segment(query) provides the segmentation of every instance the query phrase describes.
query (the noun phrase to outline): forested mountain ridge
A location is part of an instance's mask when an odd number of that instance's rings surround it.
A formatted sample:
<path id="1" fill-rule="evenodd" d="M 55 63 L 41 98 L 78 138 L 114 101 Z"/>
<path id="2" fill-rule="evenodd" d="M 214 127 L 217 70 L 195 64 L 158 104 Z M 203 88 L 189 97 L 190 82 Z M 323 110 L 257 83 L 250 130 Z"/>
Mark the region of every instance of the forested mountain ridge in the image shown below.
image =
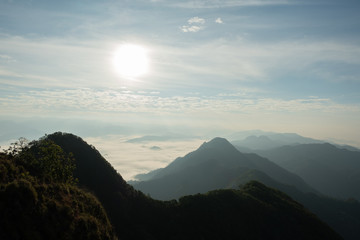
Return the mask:
<path id="1" fill-rule="evenodd" d="M 66 158 L 73 158 L 75 167 L 73 178 L 65 173 L 52 175 L 45 171 L 46 174 L 40 174 L 42 181 L 54 181 L 51 179 L 61 179 L 66 180 L 64 184 L 70 185 L 64 197 L 57 198 L 56 202 L 60 205 L 72 198 L 73 190 L 78 185 L 95 194 L 103 205 L 110 218 L 119 239 L 235 239 L 243 238 L 248 239 L 342 239 L 334 231 L 302 206 L 284 194 L 257 182 L 251 182 L 236 190 L 219 190 L 207 193 L 183 197 L 176 201 L 163 202 L 154 200 L 135 190 L 125 182 L 122 178 L 94 147 L 89 145 L 80 138 L 71 134 L 57 133 L 48 136 L 38 141 L 51 141 L 56 149 L 63 152 L 62 156 Z M 47 150 L 31 159 L 38 163 L 45 161 L 51 163 L 54 158 Z M 33 215 L 24 214 L 23 228 L 36 229 L 37 225 L 31 225 Z M 13 169 L 11 156 L 2 154 L 6 161 L 0 165 L 0 169 Z M 1 182 L 0 194 L 6 192 L 7 187 L 3 187 L 12 179 Z M 35 164 L 29 174 L 36 174 L 39 165 Z M 3 202 L 1 197 L 1 207 L 8 210 L 7 201 Z M 23 172 L 16 170 L 11 176 L 22 176 Z M 61 225 L 48 221 L 49 225 L 58 229 Z M 0 219 L 3 223 L 8 220 L 9 214 L 6 218 Z M 16 217 L 10 226 L 18 223 Z M 57 214 L 48 216 L 57 219 Z M 64 169 L 57 168 L 60 173 Z M 32 236 L 27 239 L 37 239 Z M 96 239 L 89 236 L 87 239 Z M 68 239 L 81 239 L 72 237 Z M 56 236 L 50 238 L 56 240 Z M 78 230 L 81 228 L 70 228 Z"/>
<path id="2" fill-rule="evenodd" d="M 163 216 L 162 211 L 163 204 L 159 201 L 153 200 L 141 192 L 136 190 L 126 182 L 116 170 L 112 167 L 110 163 L 106 161 L 95 147 L 88 144 L 79 137 L 72 134 L 67 134 L 58 132 L 47 136 L 47 138 L 53 141 L 68 153 L 71 152 L 76 160 L 76 167 L 74 174 L 79 180 L 79 185 L 91 191 L 99 198 L 106 210 L 118 234 L 119 238 L 124 239 L 141 239 L 148 235 L 152 236 L 152 232 L 161 233 L 161 229 L 166 225 L 166 221 L 162 220 Z"/>
<path id="3" fill-rule="evenodd" d="M 70 171 L 66 171 L 72 169 L 71 158 L 65 155 L 59 147 L 46 141 L 30 149 L 22 150 L 22 152 L 8 154 L 0 153 L 0 239 L 6 240 L 17 239 L 96 239 L 117 239 L 116 235 L 103 207 L 94 195 L 77 187 Z"/>

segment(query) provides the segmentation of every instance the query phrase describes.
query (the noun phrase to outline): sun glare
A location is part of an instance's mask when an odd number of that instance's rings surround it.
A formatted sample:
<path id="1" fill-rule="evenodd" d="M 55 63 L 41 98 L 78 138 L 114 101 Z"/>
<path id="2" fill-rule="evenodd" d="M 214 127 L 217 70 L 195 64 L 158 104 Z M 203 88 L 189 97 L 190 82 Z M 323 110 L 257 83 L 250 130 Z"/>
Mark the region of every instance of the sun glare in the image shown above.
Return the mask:
<path id="1" fill-rule="evenodd" d="M 147 54 L 147 50 L 143 47 L 139 45 L 126 44 L 119 47 L 115 53 L 114 60 L 114 65 L 117 72 L 121 75 L 125 77 L 137 77 L 141 76 L 145 74 L 149 71 L 149 60 Z"/>

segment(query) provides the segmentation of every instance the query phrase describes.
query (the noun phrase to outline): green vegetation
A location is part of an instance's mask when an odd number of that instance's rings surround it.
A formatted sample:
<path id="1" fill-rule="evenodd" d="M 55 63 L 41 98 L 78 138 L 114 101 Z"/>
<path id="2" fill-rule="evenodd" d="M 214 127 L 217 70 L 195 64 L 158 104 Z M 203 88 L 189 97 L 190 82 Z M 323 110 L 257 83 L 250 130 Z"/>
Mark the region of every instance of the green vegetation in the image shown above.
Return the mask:
<path id="1" fill-rule="evenodd" d="M 59 146 L 49 141 L 34 142 L 30 147 L 24 145 L 17 149 L 13 148 L 5 154 L 0 154 L 0 239 L 116 239 L 114 232 L 101 203 L 91 194 L 76 187 L 72 172 L 75 165 L 72 158 L 65 154 Z"/>
<path id="2" fill-rule="evenodd" d="M 37 141 L 0 155 L 0 228 L 0 239 L 116 239 L 112 226 L 106 215 L 108 215 L 119 239 L 342 239 L 334 231 L 302 206 L 280 191 L 269 188 L 258 182 L 247 183 L 240 190 L 218 190 L 203 194 L 182 197 L 177 201 L 160 201 L 154 200 L 131 187 L 100 154 L 97 150 L 78 137 L 71 134 L 55 133 Z M 80 188 L 90 190 L 97 198 Z"/>

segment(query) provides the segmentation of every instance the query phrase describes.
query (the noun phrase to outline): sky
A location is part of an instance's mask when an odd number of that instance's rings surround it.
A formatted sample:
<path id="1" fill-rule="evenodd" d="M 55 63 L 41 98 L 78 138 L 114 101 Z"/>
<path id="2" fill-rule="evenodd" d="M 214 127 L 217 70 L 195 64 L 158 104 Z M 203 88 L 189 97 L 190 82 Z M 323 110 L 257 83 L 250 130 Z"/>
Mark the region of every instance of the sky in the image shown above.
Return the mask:
<path id="1" fill-rule="evenodd" d="M 156 0 L 68 0 L 58 1 L 36 0 L 0 0 L 0 118 L 1 140 L 5 141 L 21 134 L 32 136 L 58 130 L 74 132 L 90 139 L 113 135 L 127 136 L 153 134 L 182 134 L 203 139 L 213 136 L 244 130 L 255 129 L 279 132 L 293 132 L 309 137 L 320 139 L 330 139 L 360 147 L 360 2 L 356 0 L 193 0 L 176 1 Z M 126 76 L 121 74 L 114 63 L 118 49 L 125 45 L 141 46 L 147 58 L 147 73 L 137 76 Z"/>

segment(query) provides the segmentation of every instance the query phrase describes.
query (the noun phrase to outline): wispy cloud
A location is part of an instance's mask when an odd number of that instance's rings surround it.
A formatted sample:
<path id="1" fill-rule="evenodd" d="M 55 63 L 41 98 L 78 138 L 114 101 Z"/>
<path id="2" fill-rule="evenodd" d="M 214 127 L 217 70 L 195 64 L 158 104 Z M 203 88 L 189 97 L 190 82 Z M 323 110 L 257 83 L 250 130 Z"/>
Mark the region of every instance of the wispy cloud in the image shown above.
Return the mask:
<path id="1" fill-rule="evenodd" d="M 205 22 L 205 19 L 197 17 L 193 17 L 194 18 L 190 18 L 188 21 L 189 24 L 205 24 L 206 20 Z"/>
<path id="2" fill-rule="evenodd" d="M 32 39 L 30 38 L 11 36 L 0 37 L 0 52 L 9 52 L 1 55 L 0 62 L 3 58 L 8 64 L 4 64 L 0 67 L 1 83 L 7 82 L 14 85 L 20 85 L 38 87 L 68 87 L 70 84 L 85 87 L 89 87 L 99 85 L 99 75 L 109 80 L 100 83 L 103 86 L 111 83 L 116 76 L 115 72 L 111 64 L 112 56 L 115 46 L 110 43 L 94 41 L 80 41 L 70 38 L 65 39 L 51 38 Z"/>
<path id="3" fill-rule="evenodd" d="M 223 21 L 220 17 L 216 19 L 215 22 L 215 23 L 222 24 L 223 24 Z"/>
<path id="4" fill-rule="evenodd" d="M 0 54 L 0 61 L 3 61 L 8 63 L 12 62 L 16 62 L 16 58 L 15 60 L 13 57 L 6 55 Z"/>
<path id="5" fill-rule="evenodd" d="M 159 58 L 156 62 L 157 71 L 154 74 L 154 79 L 160 83 L 160 81 L 167 82 L 171 79 L 171 86 L 182 87 L 190 86 L 194 88 L 198 87 L 218 89 L 232 89 L 244 82 L 252 84 L 270 82 L 281 84 L 282 80 L 286 86 L 291 82 L 300 81 L 304 81 L 301 79 L 312 79 L 313 83 L 321 83 L 337 81 L 359 81 L 360 75 L 353 71 L 351 76 L 336 66 L 329 68 L 327 64 L 318 64 L 321 63 L 329 63 L 333 62 L 352 65 L 360 67 L 360 50 L 359 46 L 352 44 L 344 44 L 340 42 L 312 41 L 305 40 L 297 41 L 285 41 L 277 43 L 262 43 L 252 42 L 246 39 L 229 40 L 223 39 L 218 39 L 210 41 L 186 45 L 186 52 L 176 47 L 164 46 L 155 49 Z M 166 59 L 166 61 L 161 61 L 161 59 Z"/>
<path id="6" fill-rule="evenodd" d="M 181 27 L 181 30 L 186 33 L 187 32 L 197 32 L 203 29 L 203 27 L 201 26 L 196 26 L 194 25 L 192 26 L 185 25 Z"/>
<path id="7" fill-rule="evenodd" d="M 225 39 L 212 39 L 197 43 L 184 43 L 182 47 L 160 44 L 149 45 L 151 52 L 151 73 L 140 83 L 144 86 L 151 86 L 156 90 L 164 86 L 177 89 L 182 86 L 187 87 L 227 88 L 232 89 L 240 82 L 255 82 L 274 81 L 278 79 L 295 77 L 306 78 L 316 76 L 315 81 L 345 81 L 358 82 L 360 78 L 360 74 L 353 70 L 351 75 L 337 67 L 327 67 L 334 63 L 344 66 L 350 65 L 354 67 L 360 66 L 360 49 L 357 45 L 338 42 L 314 41 L 285 41 L 277 43 L 254 43 L 246 39 L 229 40 Z M 79 88 L 92 87 L 104 88 L 111 87 L 119 87 L 123 85 L 122 79 L 117 76 L 113 68 L 111 61 L 116 44 L 110 41 L 82 41 L 80 45 L 75 39 L 29 39 L 22 37 L 6 37 L 0 39 L 0 52 L 8 52 L 2 57 L 9 56 L 17 61 L 0 66 L 1 83 L 16 86 L 43 88 L 53 87 L 66 88 L 70 86 Z M 199 31 L 195 28 L 184 29 L 184 31 Z"/>
<path id="8" fill-rule="evenodd" d="M 187 33 L 188 32 L 194 32 L 194 33 L 199 31 L 203 29 L 204 29 L 205 19 L 197 17 L 192 17 L 187 21 L 189 25 L 185 25 L 180 28 L 183 32 Z"/>

